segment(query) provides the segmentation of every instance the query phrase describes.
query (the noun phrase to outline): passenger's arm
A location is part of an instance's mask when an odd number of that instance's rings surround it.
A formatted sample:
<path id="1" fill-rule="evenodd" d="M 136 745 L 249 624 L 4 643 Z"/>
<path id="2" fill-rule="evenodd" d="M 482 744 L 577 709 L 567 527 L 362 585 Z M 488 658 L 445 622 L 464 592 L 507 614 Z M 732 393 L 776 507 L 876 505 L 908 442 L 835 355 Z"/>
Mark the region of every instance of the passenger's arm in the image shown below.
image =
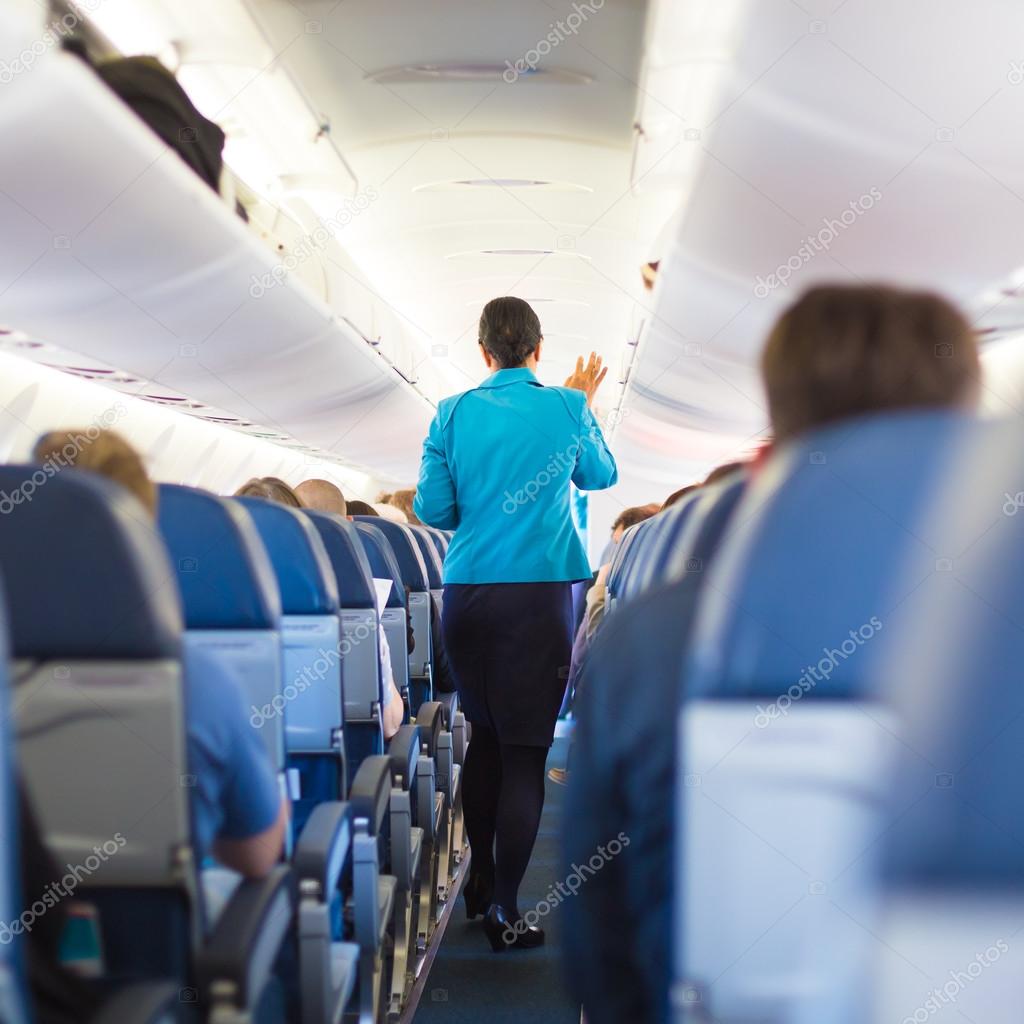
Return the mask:
<path id="1" fill-rule="evenodd" d="M 382 671 L 383 687 L 382 727 L 385 740 L 391 739 L 398 731 L 402 724 L 404 717 L 404 703 L 400 694 L 395 685 L 391 661 L 390 650 L 384 629 L 380 625 L 379 630 L 379 641 Z"/>
<path id="2" fill-rule="evenodd" d="M 242 839 L 219 837 L 215 840 L 213 853 L 218 862 L 248 878 L 264 878 L 280 860 L 289 819 L 289 811 L 285 801 L 280 798 L 277 818 L 271 826 L 258 834 Z"/>
<path id="3" fill-rule="evenodd" d="M 592 636 L 596 632 L 604 617 L 607 603 L 607 582 L 610 572 L 610 564 L 605 564 L 601 568 L 594 584 L 587 593 L 585 618 L 587 635 Z"/>
<path id="4" fill-rule="evenodd" d="M 618 478 L 617 466 L 614 457 L 608 448 L 599 424 L 584 401 L 581 407 L 578 435 L 578 443 L 579 449 L 571 479 L 573 483 L 582 490 L 600 490 L 610 487 L 616 483 Z"/>
<path id="5" fill-rule="evenodd" d="M 219 862 L 247 877 L 258 878 L 266 876 L 280 859 L 289 818 L 289 805 L 282 796 L 278 778 L 259 733 L 245 715 L 243 705 L 225 701 L 222 707 L 225 746 L 223 760 L 225 776 L 220 791 L 221 825 L 214 842 L 213 853 Z"/>
<path id="6" fill-rule="evenodd" d="M 457 529 L 459 520 L 455 486 L 447 459 L 439 410 L 432 421 L 428 435 L 424 442 L 419 479 L 414 500 L 414 512 L 423 523 L 441 529 Z"/>

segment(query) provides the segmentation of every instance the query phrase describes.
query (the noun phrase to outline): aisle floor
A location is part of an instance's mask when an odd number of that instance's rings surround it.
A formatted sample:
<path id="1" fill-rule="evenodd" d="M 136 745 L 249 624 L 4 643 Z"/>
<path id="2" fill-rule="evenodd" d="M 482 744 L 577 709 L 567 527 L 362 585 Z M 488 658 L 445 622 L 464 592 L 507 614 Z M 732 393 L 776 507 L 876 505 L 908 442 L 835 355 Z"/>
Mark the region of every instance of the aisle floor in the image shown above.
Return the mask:
<path id="1" fill-rule="evenodd" d="M 579 1008 L 572 1003 L 563 983 L 560 941 L 560 910 L 556 908 L 541 924 L 547 934 L 547 944 L 539 950 L 492 954 L 479 919 L 467 922 L 461 896 L 434 962 L 415 1019 L 415 1024 L 518 1024 L 525 1021 L 538 1024 L 580 1024 Z M 539 835 L 520 897 L 520 909 L 525 912 L 535 906 L 560 878 L 559 844 L 564 788 L 546 780 L 546 799 Z M 548 767 L 563 766 L 568 742 L 564 738 L 556 740 L 548 759 Z"/>

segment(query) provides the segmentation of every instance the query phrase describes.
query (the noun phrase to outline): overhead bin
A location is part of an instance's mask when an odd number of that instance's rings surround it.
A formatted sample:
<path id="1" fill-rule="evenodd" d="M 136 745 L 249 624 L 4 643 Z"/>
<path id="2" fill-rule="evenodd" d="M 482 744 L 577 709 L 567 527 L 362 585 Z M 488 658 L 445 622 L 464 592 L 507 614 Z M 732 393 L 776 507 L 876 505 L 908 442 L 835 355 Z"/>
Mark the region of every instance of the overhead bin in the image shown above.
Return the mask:
<path id="1" fill-rule="evenodd" d="M 0 45 L 7 69 L 27 46 L 34 55 L 31 64 L 9 74 L 0 111 L 0 126 L 11 143 L 0 157 L 0 213 L 7 228 L 0 258 L 0 322 L 269 428 L 398 480 L 413 477 L 431 407 L 354 328 L 293 276 L 283 278 L 273 251 L 104 87 L 81 61 L 44 42 L 45 26 L 20 17 L 18 7 L 0 21 Z"/>

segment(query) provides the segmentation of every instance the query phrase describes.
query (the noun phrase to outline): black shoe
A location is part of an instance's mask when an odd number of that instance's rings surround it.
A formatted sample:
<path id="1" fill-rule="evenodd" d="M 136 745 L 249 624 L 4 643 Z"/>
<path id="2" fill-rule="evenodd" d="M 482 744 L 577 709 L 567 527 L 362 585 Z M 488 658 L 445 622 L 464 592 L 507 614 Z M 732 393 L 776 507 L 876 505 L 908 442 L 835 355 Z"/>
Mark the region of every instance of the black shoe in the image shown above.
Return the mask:
<path id="1" fill-rule="evenodd" d="M 542 929 L 528 926 L 521 917 L 512 918 L 504 908 L 496 904 L 491 904 L 484 918 L 484 929 L 494 952 L 501 952 L 507 949 L 531 949 L 544 945 L 546 935 Z"/>
<path id="2" fill-rule="evenodd" d="M 463 895 L 465 903 L 467 918 L 472 919 L 479 915 L 485 914 L 493 898 L 494 882 L 493 873 L 474 872 L 471 867 L 469 875 L 463 888 Z"/>

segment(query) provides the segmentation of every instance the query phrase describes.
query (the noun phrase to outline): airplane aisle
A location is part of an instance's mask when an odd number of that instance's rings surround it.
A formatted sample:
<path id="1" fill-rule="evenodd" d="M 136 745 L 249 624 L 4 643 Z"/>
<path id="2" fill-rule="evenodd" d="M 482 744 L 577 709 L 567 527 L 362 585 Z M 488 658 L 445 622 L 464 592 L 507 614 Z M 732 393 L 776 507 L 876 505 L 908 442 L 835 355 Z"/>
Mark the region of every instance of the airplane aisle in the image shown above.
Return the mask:
<path id="1" fill-rule="evenodd" d="M 493 954 L 484 935 L 480 918 L 467 922 L 461 895 L 429 975 L 414 1024 L 477 1024 L 485 1019 L 489 1024 L 517 1024 L 526 1020 L 540 1024 L 579 1024 L 579 1006 L 574 1006 L 563 983 L 559 911 L 555 911 L 540 922 L 547 934 L 547 944 L 539 950 Z M 560 878 L 559 833 L 566 789 L 547 780 L 545 805 L 535 850 L 521 891 L 520 908 L 524 913 L 535 905 Z M 548 760 L 548 767 L 564 766 L 569 741 L 562 737 L 555 742 Z"/>

